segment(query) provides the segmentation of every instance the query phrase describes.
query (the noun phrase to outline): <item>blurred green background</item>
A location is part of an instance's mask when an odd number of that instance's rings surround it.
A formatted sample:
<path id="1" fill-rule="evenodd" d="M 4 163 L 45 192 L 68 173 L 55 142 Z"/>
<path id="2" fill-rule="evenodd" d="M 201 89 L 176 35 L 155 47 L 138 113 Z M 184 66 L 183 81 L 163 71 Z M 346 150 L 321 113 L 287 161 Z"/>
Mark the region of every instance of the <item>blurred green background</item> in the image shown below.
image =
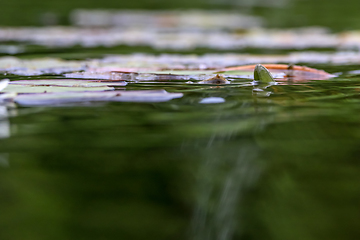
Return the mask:
<path id="1" fill-rule="evenodd" d="M 266 26 L 271 27 L 289 27 L 312 26 L 326 26 L 336 31 L 360 28 L 360 17 L 358 10 L 360 6 L 360 2 L 355 0 L 344 0 L 340 2 L 335 0 L 274 0 L 270 1 L 264 0 L 212 0 L 208 1 L 202 0 L 187 0 L 177 1 L 155 0 L 125 1 L 103 0 L 104 1 L 92 0 L 85 0 L 61 1 L 51 0 L 47 1 L 41 0 L 13 0 L 0 2 L 0 25 L 5 26 L 42 25 L 42 16 L 50 13 L 56 15 L 59 24 L 69 24 L 69 13 L 74 9 L 170 9 L 235 9 L 242 13 L 261 16 L 266 20 Z"/>

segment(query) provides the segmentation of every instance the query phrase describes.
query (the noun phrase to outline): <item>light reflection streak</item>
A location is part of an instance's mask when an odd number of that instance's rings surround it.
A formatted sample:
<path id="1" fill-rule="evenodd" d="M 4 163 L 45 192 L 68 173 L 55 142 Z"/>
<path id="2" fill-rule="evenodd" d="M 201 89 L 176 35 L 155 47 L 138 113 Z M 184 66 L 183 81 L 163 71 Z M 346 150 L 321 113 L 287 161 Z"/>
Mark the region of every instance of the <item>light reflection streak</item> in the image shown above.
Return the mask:
<path id="1" fill-rule="evenodd" d="M 193 215 L 191 237 L 195 240 L 225 240 L 232 239 L 235 231 L 241 231 L 241 220 L 237 217 L 243 208 L 242 203 L 246 190 L 254 184 L 258 177 L 261 171 L 260 167 L 255 161 L 259 151 L 257 146 L 253 143 L 245 142 L 237 146 L 227 146 L 228 140 L 220 138 L 213 134 L 210 138 L 204 153 L 204 159 L 198 171 L 198 176 L 195 188 L 196 196 L 196 204 Z"/>
<path id="2" fill-rule="evenodd" d="M 0 106 L 0 139 L 8 138 L 11 136 L 10 129 L 10 123 L 8 119 L 9 114 L 6 106 Z M 0 167 L 9 167 L 9 154 L 5 153 L 0 153 Z"/>
<path id="3" fill-rule="evenodd" d="M 8 120 L 8 114 L 7 107 L 5 106 L 0 106 L 0 139 L 2 138 L 6 138 L 10 137 L 10 124 Z"/>

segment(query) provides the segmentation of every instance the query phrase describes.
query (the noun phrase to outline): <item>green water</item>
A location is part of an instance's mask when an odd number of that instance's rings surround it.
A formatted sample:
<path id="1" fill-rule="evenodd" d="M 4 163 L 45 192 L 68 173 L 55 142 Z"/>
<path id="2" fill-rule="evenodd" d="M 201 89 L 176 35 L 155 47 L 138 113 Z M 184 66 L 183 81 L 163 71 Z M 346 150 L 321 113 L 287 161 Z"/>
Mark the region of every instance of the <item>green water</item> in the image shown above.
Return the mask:
<path id="1" fill-rule="evenodd" d="M 0 238 L 8 240 L 77 239 L 272 239 L 276 240 L 317 239 L 357 239 L 360 235 L 359 217 L 360 175 L 359 155 L 360 137 L 360 78 L 352 75 L 329 80 L 271 86 L 266 90 L 273 92 L 269 97 L 255 97 L 251 87 L 238 87 L 231 85 L 213 88 L 188 88 L 181 82 L 168 86 L 152 84 L 129 84 L 127 89 L 163 88 L 170 92 L 184 92 L 184 97 L 161 103 L 111 103 L 81 107 L 9 108 L 9 114 L 15 115 L 0 122 L 10 128 L 11 136 L 1 139 L 0 196 Z M 199 104 L 200 100 L 209 97 L 223 97 L 225 103 Z"/>
<path id="2" fill-rule="evenodd" d="M 99 103 L 67 107 L 0 107 L 0 240 L 150 240 L 358 240 L 360 236 L 360 163 L 360 75 L 343 75 L 334 79 L 296 83 L 289 82 L 267 88 L 271 94 L 267 97 L 254 96 L 252 86 L 225 85 L 220 87 L 185 84 L 185 80 L 169 83 L 130 83 L 125 87 L 129 90 L 161 89 L 184 93 L 184 97 L 161 103 Z M 264 17 L 267 27 L 327 26 L 336 31 L 360 28 L 358 1 L 289 1 L 283 8 L 229 6 L 229 1 L 219 4 L 202 1 L 100 1 L 32 1 L 14 0 L 0 3 L 0 26 L 40 25 L 39 14 L 50 12 L 56 13 L 60 24 L 69 24 L 68 13 L 75 8 L 103 8 L 157 9 L 180 8 L 236 9 L 240 12 Z M 43 47 L 27 45 L 27 52 L 17 54 L 22 58 L 45 57 L 59 57 L 65 59 L 79 59 L 99 57 L 111 53 L 131 54 L 137 52 L 167 52 L 142 46 L 102 48 L 47 49 Z M 359 69 L 358 65 L 311 65 L 332 73 Z M 217 96 L 226 100 L 221 103 L 201 104 L 201 99 Z M 208 49 L 195 49 L 185 53 L 205 53 L 218 51 Z M 257 53 L 279 53 L 279 50 L 251 50 Z M 24 79 L 28 77 L 10 76 L 11 80 Z M 246 53 L 247 49 L 233 50 Z"/>

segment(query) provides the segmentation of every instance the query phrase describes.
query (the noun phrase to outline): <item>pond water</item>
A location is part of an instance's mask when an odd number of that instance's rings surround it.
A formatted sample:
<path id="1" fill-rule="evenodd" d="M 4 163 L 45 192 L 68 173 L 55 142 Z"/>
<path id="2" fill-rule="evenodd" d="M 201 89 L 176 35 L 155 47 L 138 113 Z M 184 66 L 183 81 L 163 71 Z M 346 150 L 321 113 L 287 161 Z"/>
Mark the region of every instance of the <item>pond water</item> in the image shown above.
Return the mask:
<path id="1" fill-rule="evenodd" d="M 190 87 L 180 80 L 172 84 L 150 83 L 129 83 L 126 89 L 164 89 L 170 92 L 183 92 L 183 97 L 160 103 L 96 103 L 84 106 L 60 107 L 2 107 L 0 158 L 1 239 L 242 239 L 356 239 L 359 235 L 359 192 L 360 168 L 358 163 L 360 139 L 359 125 L 360 121 L 360 78 L 355 75 L 345 75 L 328 80 L 319 80 L 270 86 L 266 90 L 272 92 L 270 96 L 260 97 L 253 95 L 252 86 L 239 86 L 233 85 Z M 342 70 L 341 66 L 329 66 L 325 69 L 331 72 Z M 214 103 L 203 99 L 215 99 Z"/>
<path id="2" fill-rule="evenodd" d="M 113 68 L 161 66 L 168 64 L 182 67 L 187 64 L 225 67 L 249 63 L 272 62 L 299 63 L 334 73 L 336 77 L 325 80 L 283 81 L 256 92 L 251 78 L 232 78 L 229 85 L 200 84 L 192 78 L 182 79 L 153 79 L 151 74 L 141 81 L 128 80 L 125 85 L 112 86 L 116 90 L 165 90 L 169 93 L 180 94 L 165 100 L 148 98 L 139 102 L 83 101 L 68 104 L 30 104 L 0 103 L 0 239 L 9 240 L 93 240 L 122 239 L 257 240 L 357 240 L 360 236 L 359 202 L 360 198 L 360 104 L 359 43 L 356 32 L 341 35 L 341 39 L 321 29 L 300 30 L 294 36 L 290 30 L 266 40 L 269 33 L 256 29 L 241 49 L 233 44 L 238 36 L 215 31 L 216 35 L 207 30 L 202 33 L 213 37 L 204 48 L 203 35 L 181 41 L 175 36 L 150 31 L 151 40 L 143 39 L 140 45 L 123 46 L 137 39 L 139 32 L 130 31 L 129 39 L 111 43 L 113 30 L 86 29 L 80 37 L 72 34 L 80 29 L 0 29 L 0 69 L 1 79 L 26 80 L 77 78 L 80 70 Z M 283 48 L 282 39 L 295 39 L 305 32 L 303 40 Z M 252 45 L 266 41 L 274 43 L 271 47 L 257 48 Z M 155 45 L 159 39 L 166 40 L 167 48 Z M 234 55 L 232 50 L 246 54 L 240 56 Z M 163 52 L 177 53 L 162 57 Z M 321 38 L 320 47 L 313 40 Z M 64 36 L 65 41 L 60 41 L 58 36 Z M 81 78 L 93 78 L 91 74 Z M 307 38 L 315 35 L 319 38 Z"/>

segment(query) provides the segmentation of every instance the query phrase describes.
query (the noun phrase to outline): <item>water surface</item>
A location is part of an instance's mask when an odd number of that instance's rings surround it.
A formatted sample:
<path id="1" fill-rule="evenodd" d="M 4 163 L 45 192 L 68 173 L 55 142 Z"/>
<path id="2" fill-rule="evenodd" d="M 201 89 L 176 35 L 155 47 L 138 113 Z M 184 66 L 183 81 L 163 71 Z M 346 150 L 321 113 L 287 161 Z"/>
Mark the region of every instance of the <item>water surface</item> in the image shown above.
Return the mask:
<path id="1" fill-rule="evenodd" d="M 37 239 L 192 239 L 196 240 L 261 239 L 287 240 L 306 239 L 357 239 L 360 235 L 359 217 L 360 169 L 358 162 L 360 139 L 360 94 L 360 78 L 355 75 L 344 75 L 333 79 L 295 83 L 290 82 L 266 88 L 271 93 L 268 97 L 254 96 L 251 86 L 190 86 L 181 81 L 171 84 L 129 83 L 127 90 L 156 89 L 185 93 L 183 97 L 160 103 L 98 103 L 61 107 L 1 107 L 0 139 L 0 213 L 1 239 Z M 326 71 L 339 72 L 347 70 L 345 66 L 326 66 Z M 211 96 L 225 100 L 208 104 L 200 103 Z"/>

